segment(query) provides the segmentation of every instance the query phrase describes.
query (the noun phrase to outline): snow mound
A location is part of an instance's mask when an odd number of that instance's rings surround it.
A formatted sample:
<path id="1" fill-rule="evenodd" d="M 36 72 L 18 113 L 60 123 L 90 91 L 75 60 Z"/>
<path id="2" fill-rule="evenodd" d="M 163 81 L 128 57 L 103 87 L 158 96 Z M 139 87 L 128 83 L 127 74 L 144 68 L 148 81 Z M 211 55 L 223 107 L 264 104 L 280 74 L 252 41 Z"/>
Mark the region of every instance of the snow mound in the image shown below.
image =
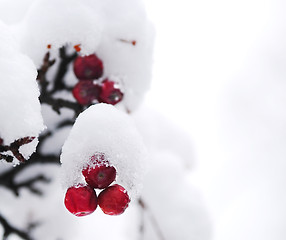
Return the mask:
<path id="1" fill-rule="evenodd" d="M 67 44 L 76 45 L 81 44 L 81 50 L 83 54 L 86 54 L 95 51 L 100 40 L 102 24 L 98 12 L 95 12 L 79 1 L 75 0 L 40 0 L 34 2 L 27 13 L 22 25 L 19 25 L 17 29 L 20 36 L 21 48 L 26 53 L 34 60 L 37 66 L 39 66 L 46 51 L 48 45 L 51 45 L 52 49 L 55 50 Z"/>
<path id="2" fill-rule="evenodd" d="M 106 104 L 97 104 L 90 107 L 79 115 L 62 149 L 61 159 L 62 165 L 62 180 L 65 188 L 81 183 L 85 183 L 83 178 L 82 171 L 96 154 L 104 154 L 110 165 L 113 165 L 117 171 L 116 182 L 126 188 L 131 197 L 136 195 L 141 183 L 142 177 L 144 170 L 143 162 L 146 157 L 146 150 L 142 140 L 130 116 L 123 112 L 116 109 L 114 106 Z"/>
<path id="3" fill-rule="evenodd" d="M 4 145 L 8 145 L 18 139 L 26 137 L 37 137 L 44 128 L 43 121 L 41 114 L 40 104 L 38 99 L 39 95 L 39 91 L 36 80 L 37 72 L 35 67 L 31 60 L 20 52 L 16 42 L 7 26 L 0 22 L 0 71 L 1 75 L 0 82 L 0 109 L 1 113 L 0 126 L 0 136 L 4 141 Z M 35 151 L 36 144 L 37 140 L 35 139 L 32 144 L 28 144 L 20 148 L 22 154 L 27 157 Z"/>

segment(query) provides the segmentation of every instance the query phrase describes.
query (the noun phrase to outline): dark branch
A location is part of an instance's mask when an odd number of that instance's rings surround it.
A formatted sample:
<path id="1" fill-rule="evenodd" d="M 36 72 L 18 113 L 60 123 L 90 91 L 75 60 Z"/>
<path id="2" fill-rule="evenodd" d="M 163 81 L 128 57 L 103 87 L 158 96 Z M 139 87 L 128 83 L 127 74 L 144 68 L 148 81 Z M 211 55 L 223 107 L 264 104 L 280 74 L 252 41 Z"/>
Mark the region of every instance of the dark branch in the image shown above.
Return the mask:
<path id="1" fill-rule="evenodd" d="M 22 146 L 31 142 L 36 138 L 34 137 L 26 137 L 19 139 L 14 141 L 14 142 L 9 145 L 0 145 L 0 152 L 5 152 L 10 151 L 13 153 L 14 157 L 18 159 L 21 163 L 24 163 L 26 160 L 23 156 L 19 151 L 19 148 Z M 13 161 L 13 157 L 9 155 L 4 154 L 0 154 L 0 159 L 3 159 L 7 161 L 7 162 L 11 162 Z"/>
<path id="2" fill-rule="evenodd" d="M 54 92 L 66 89 L 66 85 L 64 83 L 64 77 L 68 70 L 68 67 L 71 62 L 76 58 L 77 54 L 76 52 L 70 55 L 67 55 L 66 53 L 66 49 L 67 48 L 63 47 L 59 49 L 60 55 L 60 59 L 61 59 L 59 64 L 57 74 L 56 74 L 53 82 L 54 82 L 53 90 L 51 92 L 52 95 Z"/>
<path id="3" fill-rule="evenodd" d="M 24 187 L 27 188 L 33 193 L 40 196 L 41 195 L 43 194 L 41 190 L 37 189 L 34 185 L 35 182 L 40 182 L 49 183 L 50 181 L 50 179 L 49 179 L 43 175 L 39 175 L 35 177 L 25 181 L 18 184 L 15 184 L 15 193 L 18 197 L 19 193 L 19 189 Z"/>
<path id="4" fill-rule="evenodd" d="M 11 234 L 15 234 L 22 238 L 26 240 L 32 240 L 32 238 L 30 237 L 28 232 L 23 231 L 16 228 L 11 225 L 10 224 L 1 214 L 0 217 L 0 222 L 4 229 L 3 238 L 3 240 L 6 240 Z"/>
<path id="5" fill-rule="evenodd" d="M 47 71 L 49 70 L 52 65 L 54 65 L 55 61 L 56 61 L 55 59 L 51 60 L 50 59 L 50 54 L 51 53 L 47 52 L 44 57 L 43 62 L 43 63 L 40 69 L 38 69 L 38 74 L 37 78 L 41 87 L 41 95 L 45 95 L 47 93 L 47 89 L 48 83 L 46 76 Z"/>
<path id="6" fill-rule="evenodd" d="M 74 124 L 74 120 L 67 119 L 65 120 L 61 121 L 63 122 L 58 123 L 56 128 L 59 129 L 63 127 L 70 126 L 72 126 Z"/>
<path id="7" fill-rule="evenodd" d="M 38 78 L 41 90 L 40 101 L 41 103 L 45 103 L 51 106 L 53 110 L 60 114 L 60 110 L 63 108 L 67 108 L 74 111 L 76 117 L 83 111 L 83 107 L 78 103 L 63 99 L 57 99 L 53 97 L 53 94 L 58 91 L 65 90 L 72 91 L 64 84 L 64 77 L 67 73 L 69 64 L 77 57 L 77 52 L 67 56 L 65 47 L 60 48 L 60 62 L 58 66 L 57 72 L 53 81 L 53 89 L 50 91 L 48 91 L 48 86 L 49 82 L 46 77 L 46 74 L 49 69 L 55 62 L 55 60 L 50 60 L 50 55 L 48 51 L 43 59 L 43 63 L 41 67 L 38 71 Z"/>
<path id="8" fill-rule="evenodd" d="M 39 175 L 35 177 L 20 183 L 17 183 L 16 178 L 17 175 L 22 171 L 28 167 L 32 165 L 39 164 L 59 164 L 59 156 L 55 155 L 41 155 L 38 153 L 33 154 L 30 159 L 23 164 L 19 165 L 16 167 L 12 168 L 5 172 L 0 175 L 0 187 L 1 185 L 4 187 L 10 190 L 17 196 L 19 196 L 19 190 L 22 188 L 26 188 L 30 190 L 30 191 L 39 195 L 41 195 L 41 191 L 38 189 L 34 188 L 34 183 L 39 181 L 47 183 L 49 182 L 49 179 L 42 175 Z"/>
<path id="9" fill-rule="evenodd" d="M 147 205 L 145 201 L 141 198 L 138 199 L 138 203 L 142 210 L 143 210 L 147 213 L 148 213 L 149 218 L 153 227 L 156 232 L 157 235 L 160 240 L 165 240 L 165 238 L 161 229 L 160 228 L 158 223 L 154 215 L 151 210 Z M 143 236 L 144 230 L 144 222 L 142 221 L 140 228 L 141 233 Z"/>
<path id="10" fill-rule="evenodd" d="M 7 162 L 12 162 L 14 158 L 13 157 L 13 156 L 2 154 L 0 154 L 0 160 L 5 160 Z"/>
<path id="11" fill-rule="evenodd" d="M 52 96 L 48 95 L 43 95 L 41 96 L 40 97 L 40 101 L 41 103 L 45 103 L 51 106 L 53 110 L 57 112 L 58 114 L 62 113 L 60 111 L 61 108 L 66 108 L 70 109 L 74 111 L 76 116 L 77 116 L 83 111 L 83 107 L 79 104 L 75 102 L 72 102 L 68 100 L 60 99 L 54 99 Z"/>

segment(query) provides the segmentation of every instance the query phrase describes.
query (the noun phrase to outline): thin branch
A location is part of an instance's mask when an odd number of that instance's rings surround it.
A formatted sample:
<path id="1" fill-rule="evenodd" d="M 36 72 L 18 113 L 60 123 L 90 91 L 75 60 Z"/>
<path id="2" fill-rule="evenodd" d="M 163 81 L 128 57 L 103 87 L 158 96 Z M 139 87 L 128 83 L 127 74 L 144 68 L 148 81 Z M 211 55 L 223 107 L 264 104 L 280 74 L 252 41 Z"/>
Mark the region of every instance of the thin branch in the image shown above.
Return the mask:
<path id="1" fill-rule="evenodd" d="M 14 158 L 13 157 L 13 156 L 2 154 L 0 154 L 0 160 L 5 160 L 7 162 L 12 162 Z"/>
<path id="2" fill-rule="evenodd" d="M 50 181 L 51 180 L 43 175 L 39 175 L 35 177 L 15 185 L 14 187 L 15 193 L 18 197 L 19 193 L 19 189 L 24 187 L 27 188 L 33 193 L 40 196 L 41 195 L 44 193 L 33 185 L 35 184 L 33 183 L 38 182 L 49 183 Z"/>
<path id="3" fill-rule="evenodd" d="M 139 206 L 145 211 L 148 213 L 150 221 L 151 221 L 153 227 L 156 232 L 157 235 L 160 240 L 165 240 L 165 238 L 161 229 L 160 228 L 158 223 L 154 215 L 151 210 L 147 205 L 145 201 L 141 198 L 138 199 Z M 140 227 L 141 231 L 142 236 L 144 232 L 144 222 L 142 222 Z"/>
<path id="4" fill-rule="evenodd" d="M 58 129 L 63 128 L 61 127 L 72 126 L 73 125 L 75 121 L 74 120 L 66 119 L 64 120 L 63 121 L 58 123 L 56 127 Z"/>
<path id="5" fill-rule="evenodd" d="M 38 74 L 37 78 L 39 81 L 41 88 L 41 95 L 45 95 L 47 93 L 47 89 L 48 83 L 46 76 L 47 71 L 49 70 L 51 66 L 53 66 L 56 60 L 55 59 L 51 60 L 50 59 L 50 54 L 51 53 L 47 52 L 44 57 L 43 62 L 43 63 L 40 69 L 38 69 Z"/>
<path id="6" fill-rule="evenodd" d="M 66 89 L 66 86 L 63 81 L 66 74 L 67 73 L 69 64 L 76 58 L 77 54 L 75 51 L 72 55 L 67 55 L 65 46 L 59 49 L 60 55 L 60 59 L 61 59 L 59 64 L 57 73 L 56 74 L 53 82 L 54 82 L 53 90 L 49 93 L 51 94 L 55 93 L 57 91 L 61 90 Z"/>
<path id="7" fill-rule="evenodd" d="M 31 142 L 36 138 L 34 137 L 25 137 L 16 140 L 9 145 L 0 145 L 0 152 L 5 152 L 10 151 L 13 153 L 14 157 L 18 159 L 21 163 L 24 163 L 26 160 L 23 155 L 19 152 L 19 148 L 22 146 Z M 7 161 L 7 162 L 11 162 L 13 161 L 13 157 L 9 155 L 4 154 L 0 154 L 0 159 L 3 159 Z"/>
<path id="8" fill-rule="evenodd" d="M 40 97 L 40 101 L 41 103 L 45 103 L 51 106 L 53 110 L 57 112 L 58 114 L 62 113 L 60 111 L 61 108 L 67 108 L 73 110 L 74 110 L 76 116 L 77 116 L 83 111 L 83 107 L 79 104 L 75 102 L 72 102 L 68 100 L 60 99 L 55 99 L 49 95 L 41 95 Z"/>
<path id="9" fill-rule="evenodd" d="M 3 238 L 3 240 L 6 240 L 11 234 L 15 234 L 22 238 L 26 240 L 32 240 L 31 236 L 29 236 L 29 233 L 21 230 L 14 227 L 0 214 L 0 222 L 4 229 Z"/>
<path id="10" fill-rule="evenodd" d="M 57 99 L 52 96 L 57 91 L 63 90 L 63 89 L 67 90 L 68 89 L 64 83 L 63 79 L 68 69 L 69 64 L 74 60 L 78 53 L 74 53 L 71 55 L 67 55 L 66 52 L 65 47 L 60 48 L 60 62 L 58 66 L 58 70 L 53 81 L 53 89 L 50 91 L 47 90 L 49 82 L 46 77 L 46 73 L 55 62 L 55 60 L 50 60 L 50 54 L 48 51 L 43 59 L 43 63 L 40 69 L 38 69 L 38 78 L 41 89 L 40 102 L 45 103 L 51 106 L 53 110 L 60 114 L 60 110 L 63 108 L 67 108 L 72 110 L 75 112 L 75 116 L 77 116 L 83 111 L 83 107 L 78 103 L 63 99 Z"/>
<path id="11" fill-rule="evenodd" d="M 38 153 L 33 154 L 30 159 L 23 164 L 17 166 L 6 171 L 0 175 L 0 185 L 10 190 L 17 196 L 19 196 L 19 190 L 22 188 L 26 188 L 30 190 L 32 192 L 36 194 L 41 195 L 41 191 L 38 189 L 34 188 L 34 183 L 39 181 L 43 182 L 48 183 L 50 180 L 43 175 L 39 175 L 35 177 L 20 183 L 17 183 L 16 178 L 17 175 L 22 171 L 28 167 L 35 164 L 59 164 L 59 156 L 55 155 L 41 155 Z"/>

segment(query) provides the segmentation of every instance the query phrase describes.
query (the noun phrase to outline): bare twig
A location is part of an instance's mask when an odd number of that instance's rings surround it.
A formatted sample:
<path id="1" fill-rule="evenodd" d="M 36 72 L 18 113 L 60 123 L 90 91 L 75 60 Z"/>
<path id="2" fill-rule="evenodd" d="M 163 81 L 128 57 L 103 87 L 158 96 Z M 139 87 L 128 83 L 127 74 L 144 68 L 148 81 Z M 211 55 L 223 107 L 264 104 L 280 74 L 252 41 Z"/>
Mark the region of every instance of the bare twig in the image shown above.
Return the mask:
<path id="1" fill-rule="evenodd" d="M 74 53 L 67 56 L 65 47 L 63 47 L 59 50 L 60 52 L 60 61 L 57 72 L 53 81 L 53 89 L 48 92 L 48 86 L 49 82 L 46 77 L 46 74 L 49 69 L 55 62 L 55 60 L 50 60 L 50 55 L 48 51 L 43 59 L 43 63 L 41 67 L 38 71 L 38 78 L 41 89 L 40 102 L 50 105 L 54 111 L 56 111 L 59 115 L 61 112 L 59 111 L 63 108 L 67 108 L 74 111 L 76 118 L 83 110 L 83 106 L 82 106 L 76 102 L 74 102 L 67 100 L 58 98 L 54 98 L 53 94 L 58 91 L 65 90 L 72 91 L 64 83 L 64 77 L 67 72 L 69 64 L 74 60 L 78 53 Z"/>
<path id="2" fill-rule="evenodd" d="M 138 203 L 142 210 L 149 214 L 148 215 L 153 227 L 156 232 L 157 235 L 160 240 L 165 240 L 165 238 L 161 229 L 160 228 L 158 223 L 154 215 L 151 210 L 147 205 L 145 201 L 141 198 L 138 199 Z M 142 235 L 144 234 L 144 221 L 141 222 L 140 230 Z"/>
<path id="3" fill-rule="evenodd" d="M 19 153 L 19 148 L 22 146 L 31 142 L 36 138 L 34 137 L 26 137 L 19 139 L 14 141 L 14 142 L 9 145 L 0 145 L 0 152 L 5 152 L 10 151 L 13 153 L 14 157 L 18 159 L 21 163 L 25 162 L 26 160 L 20 152 Z M 11 162 L 13 161 L 13 157 L 9 155 L 5 154 L 0 154 L 0 159 L 3 159 L 7 161 L 7 162 Z"/>
<path id="4" fill-rule="evenodd" d="M 39 195 L 41 195 L 41 191 L 38 189 L 34 188 L 34 183 L 39 181 L 47 183 L 49 182 L 49 179 L 47 178 L 43 175 L 39 175 L 35 177 L 20 183 L 17 183 L 16 178 L 17 175 L 22 171 L 28 167 L 32 165 L 39 164 L 59 164 L 59 156 L 55 155 L 42 155 L 38 153 L 36 153 L 24 164 L 19 165 L 16 167 L 12 168 L 7 171 L 3 172 L 0 176 L 0 185 L 10 190 L 17 196 L 19 196 L 19 189 L 24 188 L 26 188 L 30 190 L 30 191 Z"/>
<path id="5" fill-rule="evenodd" d="M 29 233 L 25 231 L 18 229 L 14 227 L 1 215 L 0 216 L 0 222 L 4 229 L 3 238 L 3 240 L 6 240 L 11 234 L 15 234 L 22 238 L 23 239 L 28 240 L 32 240 L 31 236 L 29 236 Z"/>
<path id="6" fill-rule="evenodd" d="M 57 112 L 58 114 L 62 113 L 60 111 L 61 108 L 67 108 L 73 110 L 74 110 L 76 116 L 77 116 L 83 111 L 83 107 L 79 104 L 75 102 L 72 102 L 68 100 L 60 99 L 56 99 L 49 95 L 43 95 L 45 96 L 40 96 L 40 101 L 41 103 L 45 103 L 51 106 L 53 110 Z"/>
<path id="7" fill-rule="evenodd" d="M 67 55 L 65 46 L 59 49 L 60 53 L 60 59 L 61 59 L 59 64 L 57 74 L 56 74 L 53 82 L 54 82 L 53 90 L 51 91 L 51 95 L 52 94 L 57 91 L 61 90 L 66 89 L 66 86 L 63 81 L 68 69 L 69 64 L 76 58 L 77 54 L 75 51 L 72 55 Z"/>

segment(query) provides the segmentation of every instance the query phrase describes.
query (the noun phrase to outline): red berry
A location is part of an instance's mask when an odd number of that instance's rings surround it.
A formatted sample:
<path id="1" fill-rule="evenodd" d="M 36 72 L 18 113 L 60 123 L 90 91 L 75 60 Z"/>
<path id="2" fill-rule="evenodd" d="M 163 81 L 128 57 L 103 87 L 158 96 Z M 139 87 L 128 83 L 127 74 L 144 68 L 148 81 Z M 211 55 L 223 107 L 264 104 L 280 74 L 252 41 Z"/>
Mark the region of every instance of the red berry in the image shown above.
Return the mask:
<path id="1" fill-rule="evenodd" d="M 127 191 L 121 186 L 116 184 L 107 188 L 100 193 L 98 197 L 98 203 L 100 207 L 105 214 L 112 215 L 119 215 L 123 213 L 128 206 L 130 199 L 127 193 Z"/>
<path id="2" fill-rule="evenodd" d="M 92 187 L 94 188 L 103 189 L 107 187 L 115 180 L 116 174 L 116 170 L 113 166 L 99 165 L 95 165 L 93 166 L 89 166 L 82 171 L 83 174 L 87 183 Z"/>
<path id="3" fill-rule="evenodd" d="M 85 216 L 90 214 L 96 210 L 97 206 L 97 197 L 95 191 L 91 187 L 82 185 L 77 185 L 79 186 L 74 186 L 69 188 L 66 193 L 64 203 L 68 211 L 69 211 L 76 216 L 80 217 L 81 216 Z"/>
<path id="4" fill-rule="evenodd" d="M 123 93 L 121 92 L 119 88 L 115 87 L 115 82 L 105 79 L 102 83 L 101 94 L 100 92 L 99 100 L 102 102 L 114 105 L 121 101 L 123 97 Z"/>
<path id="5" fill-rule="evenodd" d="M 92 103 L 93 100 L 98 99 L 100 92 L 101 91 L 99 86 L 95 84 L 94 84 L 92 80 L 87 80 L 85 81 L 79 81 L 74 87 L 72 91 L 73 95 L 79 104 L 83 105 L 87 105 Z"/>
<path id="6" fill-rule="evenodd" d="M 94 54 L 90 54 L 92 55 L 84 56 L 79 56 L 75 59 L 73 68 L 74 70 L 74 72 L 77 78 L 81 80 L 96 79 L 100 78 L 103 74 L 103 64 L 101 60 Z"/>

